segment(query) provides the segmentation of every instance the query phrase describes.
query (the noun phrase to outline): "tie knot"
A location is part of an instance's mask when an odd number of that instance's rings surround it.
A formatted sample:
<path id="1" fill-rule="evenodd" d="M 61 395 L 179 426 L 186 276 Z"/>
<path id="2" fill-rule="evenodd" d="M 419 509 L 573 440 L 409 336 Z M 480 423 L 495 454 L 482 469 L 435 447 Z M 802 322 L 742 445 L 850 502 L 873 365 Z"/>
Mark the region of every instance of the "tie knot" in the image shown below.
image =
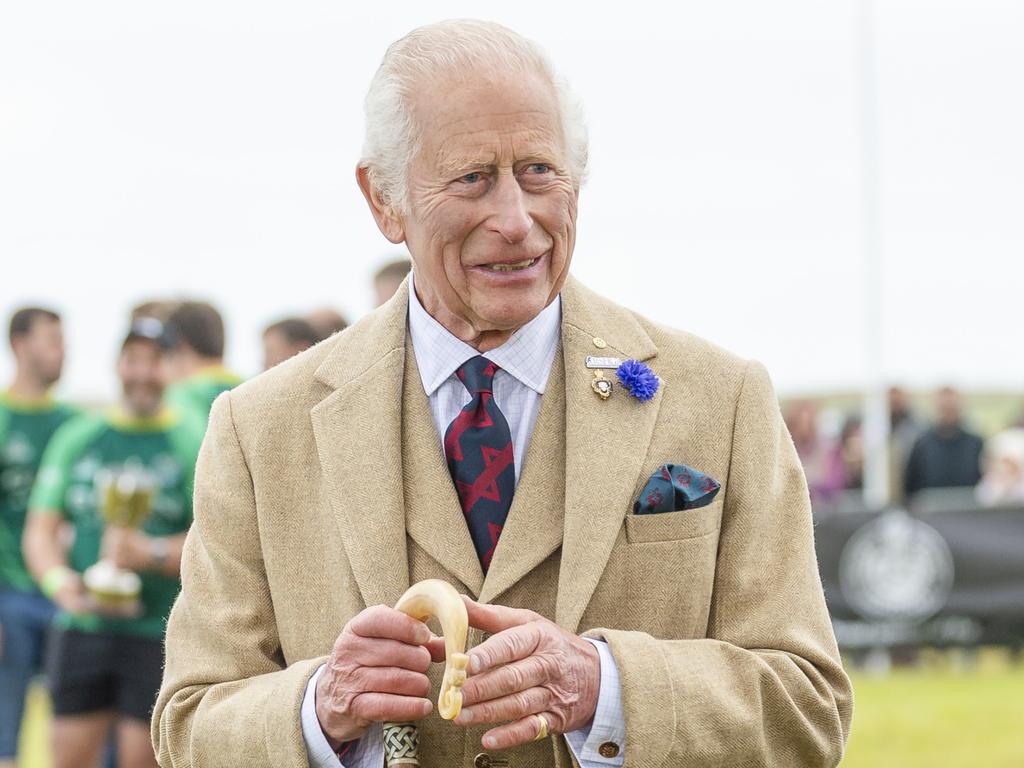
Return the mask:
<path id="1" fill-rule="evenodd" d="M 499 370 L 499 366 L 482 356 L 477 356 L 465 362 L 456 372 L 457 376 L 471 394 L 476 394 L 482 392 L 492 392 L 492 386 L 495 373 Z"/>

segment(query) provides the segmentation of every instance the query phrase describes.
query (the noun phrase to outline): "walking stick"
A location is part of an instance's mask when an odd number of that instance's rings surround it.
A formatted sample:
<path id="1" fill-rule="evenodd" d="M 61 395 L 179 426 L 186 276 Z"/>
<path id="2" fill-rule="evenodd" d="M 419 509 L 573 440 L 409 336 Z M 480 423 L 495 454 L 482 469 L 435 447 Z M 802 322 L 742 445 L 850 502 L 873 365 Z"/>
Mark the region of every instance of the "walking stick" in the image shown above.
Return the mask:
<path id="1" fill-rule="evenodd" d="M 462 687 L 465 681 L 468 658 L 465 652 L 468 632 L 468 619 L 465 605 L 456 590 L 448 582 L 429 578 L 410 587 L 394 607 L 414 618 L 425 622 L 431 617 L 436 617 L 440 623 L 446 650 L 446 665 L 438 700 L 438 712 L 443 719 L 451 720 L 458 716 L 462 705 Z M 382 727 L 387 768 L 418 766 L 418 732 L 415 723 L 385 722 Z"/>

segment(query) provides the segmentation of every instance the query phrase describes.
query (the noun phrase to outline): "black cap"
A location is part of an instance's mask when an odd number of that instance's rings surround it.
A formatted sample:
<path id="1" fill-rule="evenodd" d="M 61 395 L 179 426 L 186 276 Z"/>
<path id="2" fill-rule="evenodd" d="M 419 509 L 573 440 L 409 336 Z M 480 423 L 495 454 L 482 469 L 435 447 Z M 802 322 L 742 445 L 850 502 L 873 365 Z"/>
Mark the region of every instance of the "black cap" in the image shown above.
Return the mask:
<path id="1" fill-rule="evenodd" d="M 137 339 L 147 340 L 158 344 L 164 349 L 167 345 L 167 340 L 163 323 L 158 319 L 150 317 L 138 317 L 132 323 L 126 335 L 122 346 L 130 341 Z"/>

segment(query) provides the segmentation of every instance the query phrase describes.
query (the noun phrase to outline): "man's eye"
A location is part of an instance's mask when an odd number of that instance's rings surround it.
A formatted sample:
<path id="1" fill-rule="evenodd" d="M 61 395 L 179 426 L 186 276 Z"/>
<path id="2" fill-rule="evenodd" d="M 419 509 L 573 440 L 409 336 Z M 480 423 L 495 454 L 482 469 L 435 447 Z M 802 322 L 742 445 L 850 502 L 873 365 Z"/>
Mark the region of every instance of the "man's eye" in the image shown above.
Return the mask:
<path id="1" fill-rule="evenodd" d="M 550 166 L 546 164 L 542 163 L 535 163 L 528 166 L 527 169 L 528 173 L 535 174 L 543 174 L 547 173 L 552 170 Z"/>
<path id="2" fill-rule="evenodd" d="M 478 172 L 473 172 L 464 175 L 458 179 L 459 182 L 469 184 L 474 184 L 482 179 L 482 174 Z"/>

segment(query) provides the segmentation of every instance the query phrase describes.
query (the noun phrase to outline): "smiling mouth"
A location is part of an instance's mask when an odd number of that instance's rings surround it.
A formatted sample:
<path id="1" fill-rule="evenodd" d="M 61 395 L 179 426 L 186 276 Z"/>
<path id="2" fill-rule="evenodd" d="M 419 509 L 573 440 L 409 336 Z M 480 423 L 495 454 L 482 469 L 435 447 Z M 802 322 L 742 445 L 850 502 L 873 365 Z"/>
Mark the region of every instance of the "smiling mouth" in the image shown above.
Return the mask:
<path id="1" fill-rule="evenodd" d="M 537 263 L 541 257 L 537 257 L 532 259 L 527 259 L 519 262 L 499 264 L 493 264 L 485 265 L 485 268 L 492 271 L 505 272 L 515 272 L 527 269 Z"/>

